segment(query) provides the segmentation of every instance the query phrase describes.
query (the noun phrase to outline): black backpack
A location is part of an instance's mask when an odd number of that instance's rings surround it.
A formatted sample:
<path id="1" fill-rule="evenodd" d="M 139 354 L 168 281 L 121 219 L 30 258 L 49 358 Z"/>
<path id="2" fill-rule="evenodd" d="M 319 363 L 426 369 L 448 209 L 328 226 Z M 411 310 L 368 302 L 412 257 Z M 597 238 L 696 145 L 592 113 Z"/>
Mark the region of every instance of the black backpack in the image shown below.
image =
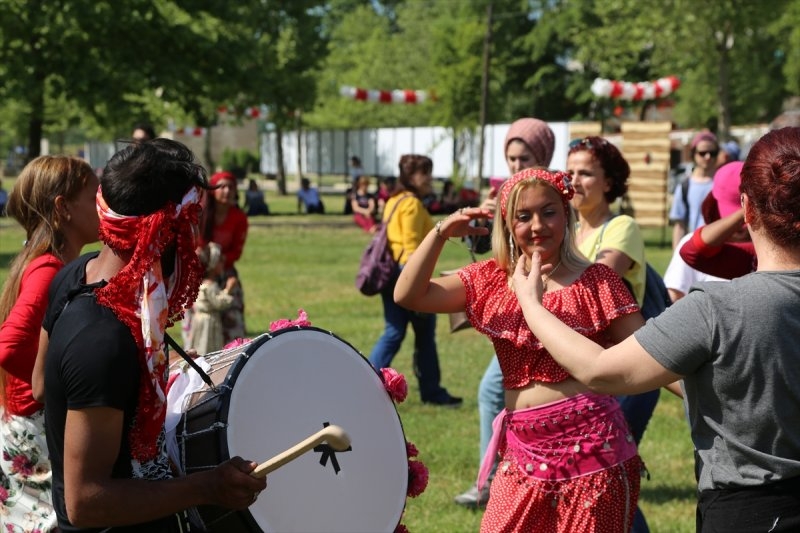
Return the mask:
<path id="1" fill-rule="evenodd" d="M 671 305 L 671 300 L 663 279 L 661 275 L 648 263 L 646 263 L 646 271 L 645 292 L 643 302 L 641 308 L 641 312 L 645 320 L 656 317 Z"/>

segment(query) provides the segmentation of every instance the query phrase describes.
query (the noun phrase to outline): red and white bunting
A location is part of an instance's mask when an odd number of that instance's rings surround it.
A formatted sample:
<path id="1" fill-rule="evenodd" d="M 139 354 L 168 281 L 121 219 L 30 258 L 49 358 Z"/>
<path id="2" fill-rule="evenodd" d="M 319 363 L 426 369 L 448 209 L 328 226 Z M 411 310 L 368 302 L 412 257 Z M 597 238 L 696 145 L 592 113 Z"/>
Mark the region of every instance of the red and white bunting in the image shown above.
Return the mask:
<path id="1" fill-rule="evenodd" d="M 176 135 L 191 136 L 198 137 L 205 136 L 207 132 L 207 128 L 199 127 L 186 127 L 182 128 L 178 128 L 174 131 Z"/>
<path id="2" fill-rule="evenodd" d="M 426 91 L 420 90 L 394 90 L 390 91 L 358 88 L 349 86 L 342 86 L 340 89 L 340 94 L 345 97 L 360 101 L 365 101 L 383 103 L 415 104 L 424 102 L 429 99 L 434 100 L 433 96 Z"/>
<path id="3" fill-rule="evenodd" d="M 635 101 L 647 100 L 651 100 L 666 96 L 677 90 L 680 85 L 680 80 L 675 76 L 669 76 L 652 82 L 629 82 L 596 78 L 591 87 L 592 92 L 597 96 L 602 97 Z"/>
<path id="4" fill-rule="evenodd" d="M 222 105 L 217 108 L 218 113 L 235 115 L 241 112 L 241 116 L 252 119 L 266 119 L 268 114 L 268 109 L 266 105 L 256 106 L 251 106 L 240 110 L 235 108 Z"/>

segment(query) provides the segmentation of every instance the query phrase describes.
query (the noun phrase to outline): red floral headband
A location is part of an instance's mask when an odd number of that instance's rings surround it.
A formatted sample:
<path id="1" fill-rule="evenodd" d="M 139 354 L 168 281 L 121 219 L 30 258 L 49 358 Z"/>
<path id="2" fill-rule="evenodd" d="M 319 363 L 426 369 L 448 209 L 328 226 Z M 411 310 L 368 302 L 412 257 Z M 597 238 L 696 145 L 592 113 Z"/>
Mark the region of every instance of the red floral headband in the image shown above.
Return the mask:
<path id="1" fill-rule="evenodd" d="M 503 184 L 500 194 L 501 213 L 503 218 L 506 218 L 508 210 L 508 200 L 511 192 L 516 185 L 521 182 L 527 180 L 536 181 L 534 180 L 544 181 L 558 191 L 565 208 L 569 206 L 569 202 L 573 197 L 575 192 L 572 183 L 570 175 L 565 172 L 538 168 L 530 168 L 521 171 L 513 176 Z"/>

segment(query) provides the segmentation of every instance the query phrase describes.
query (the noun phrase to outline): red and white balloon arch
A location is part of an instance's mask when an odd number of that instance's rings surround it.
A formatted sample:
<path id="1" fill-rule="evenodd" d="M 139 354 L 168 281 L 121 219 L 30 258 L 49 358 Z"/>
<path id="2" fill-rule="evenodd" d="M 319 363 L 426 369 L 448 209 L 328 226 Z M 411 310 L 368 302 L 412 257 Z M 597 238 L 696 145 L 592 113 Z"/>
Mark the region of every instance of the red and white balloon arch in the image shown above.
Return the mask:
<path id="1" fill-rule="evenodd" d="M 675 76 L 670 76 L 650 82 L 629 82 L 596 78 L 592 84 L 591 89 L 596 96 L 609 98 L 635 101 L 650 100 L 667 96 L 679 88 L 680 84 L 680 80 Z"/>
<path id="2" fill-rule="evenodd" d="M 342 86 L 340 89 L 341 96 L 353 99 L 359 101 L 365 101 L 383 103 L 391 103 L 414 104 L 425 102 L 427 100 L 435 100 L 435 96 L 427 91 L 419 90 L 402 90 L 398 89 L 390 91 L 382 90 L 366 89 L 349 86 Z"/>

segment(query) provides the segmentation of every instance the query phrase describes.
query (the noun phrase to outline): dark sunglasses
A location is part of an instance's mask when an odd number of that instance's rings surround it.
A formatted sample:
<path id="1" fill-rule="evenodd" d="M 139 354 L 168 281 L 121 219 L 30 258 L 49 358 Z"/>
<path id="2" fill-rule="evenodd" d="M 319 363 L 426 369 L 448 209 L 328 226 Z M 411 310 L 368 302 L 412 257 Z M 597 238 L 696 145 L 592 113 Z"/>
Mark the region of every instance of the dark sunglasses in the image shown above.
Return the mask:
<path id="1" fill-rule="evenodd" d="M 697 151 L 696 154 L 702 156 L 700 157 L 705 157 L 710 155 L 712 157 L 717 157 L 717 156 L 719 152 L 718 150 L 714 150 L 710 151 Z"/>
<path id="2" fill-rule="evenodd" d="M 602 139 L 600 142 L 588 137 L 583 138 L 578 138 L 574 139 L 569 143 L 568 147 L 570 150 L 579 146 L 583 145 L 590 149 L 606 145 L 608 141 L 606 139 Z"/>

